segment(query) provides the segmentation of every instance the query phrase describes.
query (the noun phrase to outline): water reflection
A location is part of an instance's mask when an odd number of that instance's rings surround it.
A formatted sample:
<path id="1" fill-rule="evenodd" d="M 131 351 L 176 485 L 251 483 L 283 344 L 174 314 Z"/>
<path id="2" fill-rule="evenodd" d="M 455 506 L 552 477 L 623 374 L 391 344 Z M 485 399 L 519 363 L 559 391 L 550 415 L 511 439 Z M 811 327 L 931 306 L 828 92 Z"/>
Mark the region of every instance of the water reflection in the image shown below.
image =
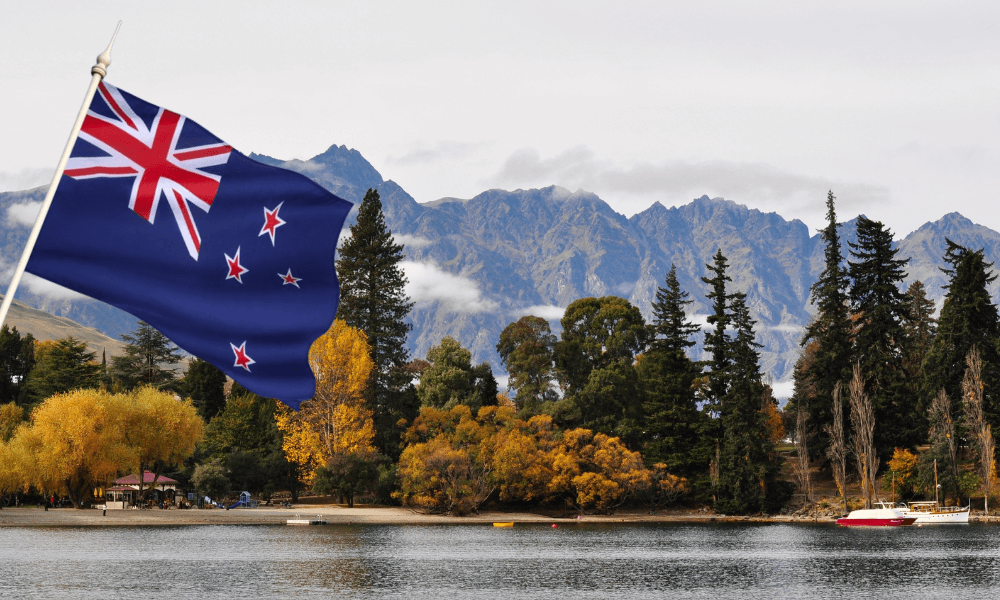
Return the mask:
<path id="1" fill-rule="evenodd" d="M 991 597 L 1000 580 L 1000 528 L 983 526 L 889 529 L 850 529 L 824 525 L 670 524 L 635 526 L 583 524 L 563 527 L 529 526 L 498 530 L 488 526 L 336 526 L 301 528 L 277 526 L 213 526 L 162 528 L 0 528 L 0 598 L 104 598 L 138 594 L 147 598 L 201 597 L 378 598 L 651 598 L 823 598 L 853 594 L 883 598 L 929 598 L 961 593 L 963 597 Z"/>

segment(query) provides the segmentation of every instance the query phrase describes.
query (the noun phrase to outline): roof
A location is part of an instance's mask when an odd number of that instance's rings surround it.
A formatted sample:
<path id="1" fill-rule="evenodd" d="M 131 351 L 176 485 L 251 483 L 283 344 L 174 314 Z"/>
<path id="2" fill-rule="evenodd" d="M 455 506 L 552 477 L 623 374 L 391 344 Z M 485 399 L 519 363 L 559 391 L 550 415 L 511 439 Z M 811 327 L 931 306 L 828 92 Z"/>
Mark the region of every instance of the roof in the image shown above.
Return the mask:
<path id="1" fill-rule="evenodd" d="M 139 485 L 139 478 L 134 474 L 130 474 L 130 475 L 117 479 L 113 482 L 117 485 Z M 160 475 L 156 482 L 157 485 L 164 484 L 176 484 L 179 482 L 163 475 Z M 143 484 L 151 484 L 154 482 L 155 474 L 149 471 L 144 471 L 143 478 Z"/>

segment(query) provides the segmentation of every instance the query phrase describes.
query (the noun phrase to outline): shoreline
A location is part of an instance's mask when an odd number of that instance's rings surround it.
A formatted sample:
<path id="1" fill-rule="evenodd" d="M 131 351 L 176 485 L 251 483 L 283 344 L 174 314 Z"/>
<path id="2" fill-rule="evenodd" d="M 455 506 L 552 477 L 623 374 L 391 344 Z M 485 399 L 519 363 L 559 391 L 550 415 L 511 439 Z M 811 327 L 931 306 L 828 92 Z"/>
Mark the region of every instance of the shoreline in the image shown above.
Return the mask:
<path id="1" fill-rule="evenodd" d="M 403 507 L 362 507 L 348 508 L 335 505 L 304 505 L 297 508 L 266 507 L 253 509 L 190 509 L 108 510 L 106 516 L 98 509 L 81 509 L 63 508 L 46 511 L 42 508 L 5 508 L 0 511 L 0 527 L 100 527 L 234 525 L 285 525 L 288 519 L 304 519 L 320 521 L 335 525 L 451 525 L 466 524 L 491 525 L 495 522 L 522 524 L 542 524 L 565 525 L 585 523 L 609 524 L 676 523 L 724 523 L 731 522 L 764 523 L 835 524 L 836 516 L 731 516 L 708 513 L 661 513 L 652 515 L 642 512 L 624 512 L 612 515 L 586 515 L 582 517 L 555 517 L 537 513 L 487 511 L 462 517 L 424 514 Z M 969 523 L 1000 523 L 1000 517 L 972 516 Z"/>

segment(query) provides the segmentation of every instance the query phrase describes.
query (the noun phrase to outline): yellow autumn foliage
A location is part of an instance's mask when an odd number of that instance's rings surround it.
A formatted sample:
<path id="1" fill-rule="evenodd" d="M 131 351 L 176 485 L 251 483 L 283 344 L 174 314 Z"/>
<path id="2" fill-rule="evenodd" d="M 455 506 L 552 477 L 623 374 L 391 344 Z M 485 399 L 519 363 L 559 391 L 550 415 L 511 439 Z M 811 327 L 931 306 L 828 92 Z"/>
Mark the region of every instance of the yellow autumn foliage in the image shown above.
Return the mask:
<path id="1" fill-rule="evenodd" d="M 24 421 L 24 409 L 12 402 L 6 404 L 0 405 L 0 442 L 8 441 L 14 434 L 17 428 Z"/>
<path id="2" fill-rule="evenodd" d="M 316 469 L 327 464 L 334 455 L 356 452 L 374 452 L 375 429 L 371 411 L 366 408 L 363 395 L 373 366 L 365 333 L 346 325 L 342 320 L 335 320 L 330 329 L 314 343 L 310 351 L 310 361 L 317 383 L 314 398 L 302 403 L 298 413 L 282 406 L 274 413 L 277 425 L 284 435 L 283 449 L 288 461 L 298 466 L 306 485 L 312 485 Z"/>
<path id="3" fill-rule="evenodd" d="M 66 493 L 77 507 L 87 492 L 126 472 L 133 472 L 140 462 L 161 461 L 166 464 L 175 464 L 192 455 L 196 442 L 201 438 L 204 426 L 190 401 L 180 401 L 168 394 L 148 388 L 127 394 L 116 394 L 95 390 L 77 390 L 48 398 L 33 410 L 29 422 L 19 426 L 10 440 L 0 448 L 4 474 L 0 485 L 7 489 L 34 487 L 39 490 Z"/>
<path id="4" fill-rule="evenodd" d="M 404 435 L 405 446 L 399 464 L 400 492 L 396 495 L 403 503 L 431 511 L 461 514 L 476 510 L 494 491 L 502 502 L 568 502 L 579 510 L 592 509 L 607 513 L 629 498 L 638 497 L 656 487 L 655 494 L 659 503 L 672 500 L 689 490 L 686 480 L 666 473 L 666 465 L 657 465 L 655 472 L 646 468 L 639 453 L 628 450 L 619 439 L 584 429 L 576 429 L 559 433 L 553 426 L 550 416 L 536 416 L 527 421 L 517 418 L 514 408 L 507 406 L 484 407 L 474 416 L 468 406 L 458 405 L 448 410 L 425 407 Z"/>

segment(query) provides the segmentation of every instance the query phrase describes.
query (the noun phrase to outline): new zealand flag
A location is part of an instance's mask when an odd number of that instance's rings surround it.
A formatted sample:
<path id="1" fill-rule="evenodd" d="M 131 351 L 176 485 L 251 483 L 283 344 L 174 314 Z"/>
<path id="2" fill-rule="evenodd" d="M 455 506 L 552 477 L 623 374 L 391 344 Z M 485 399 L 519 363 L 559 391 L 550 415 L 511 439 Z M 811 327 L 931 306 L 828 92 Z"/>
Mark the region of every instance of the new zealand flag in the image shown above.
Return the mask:
<path id="1" fill-rule="evenodd" d="M 254 393 L 278 399 L 294 408 L 314 395 L 315 381 L 308 360 L 309 347 L 331 325 L 338 305 L 339 286 L 334 267 L 334 254 L 342 225 L 352 205 L 299 174 L 258 163 L 237 152 L 190 119 L 148 103 L 103 82 L 89 110 L 28 265 L 28 272 L 115 306 L 149 323 L 186 351 L 213 364 Z"/>

